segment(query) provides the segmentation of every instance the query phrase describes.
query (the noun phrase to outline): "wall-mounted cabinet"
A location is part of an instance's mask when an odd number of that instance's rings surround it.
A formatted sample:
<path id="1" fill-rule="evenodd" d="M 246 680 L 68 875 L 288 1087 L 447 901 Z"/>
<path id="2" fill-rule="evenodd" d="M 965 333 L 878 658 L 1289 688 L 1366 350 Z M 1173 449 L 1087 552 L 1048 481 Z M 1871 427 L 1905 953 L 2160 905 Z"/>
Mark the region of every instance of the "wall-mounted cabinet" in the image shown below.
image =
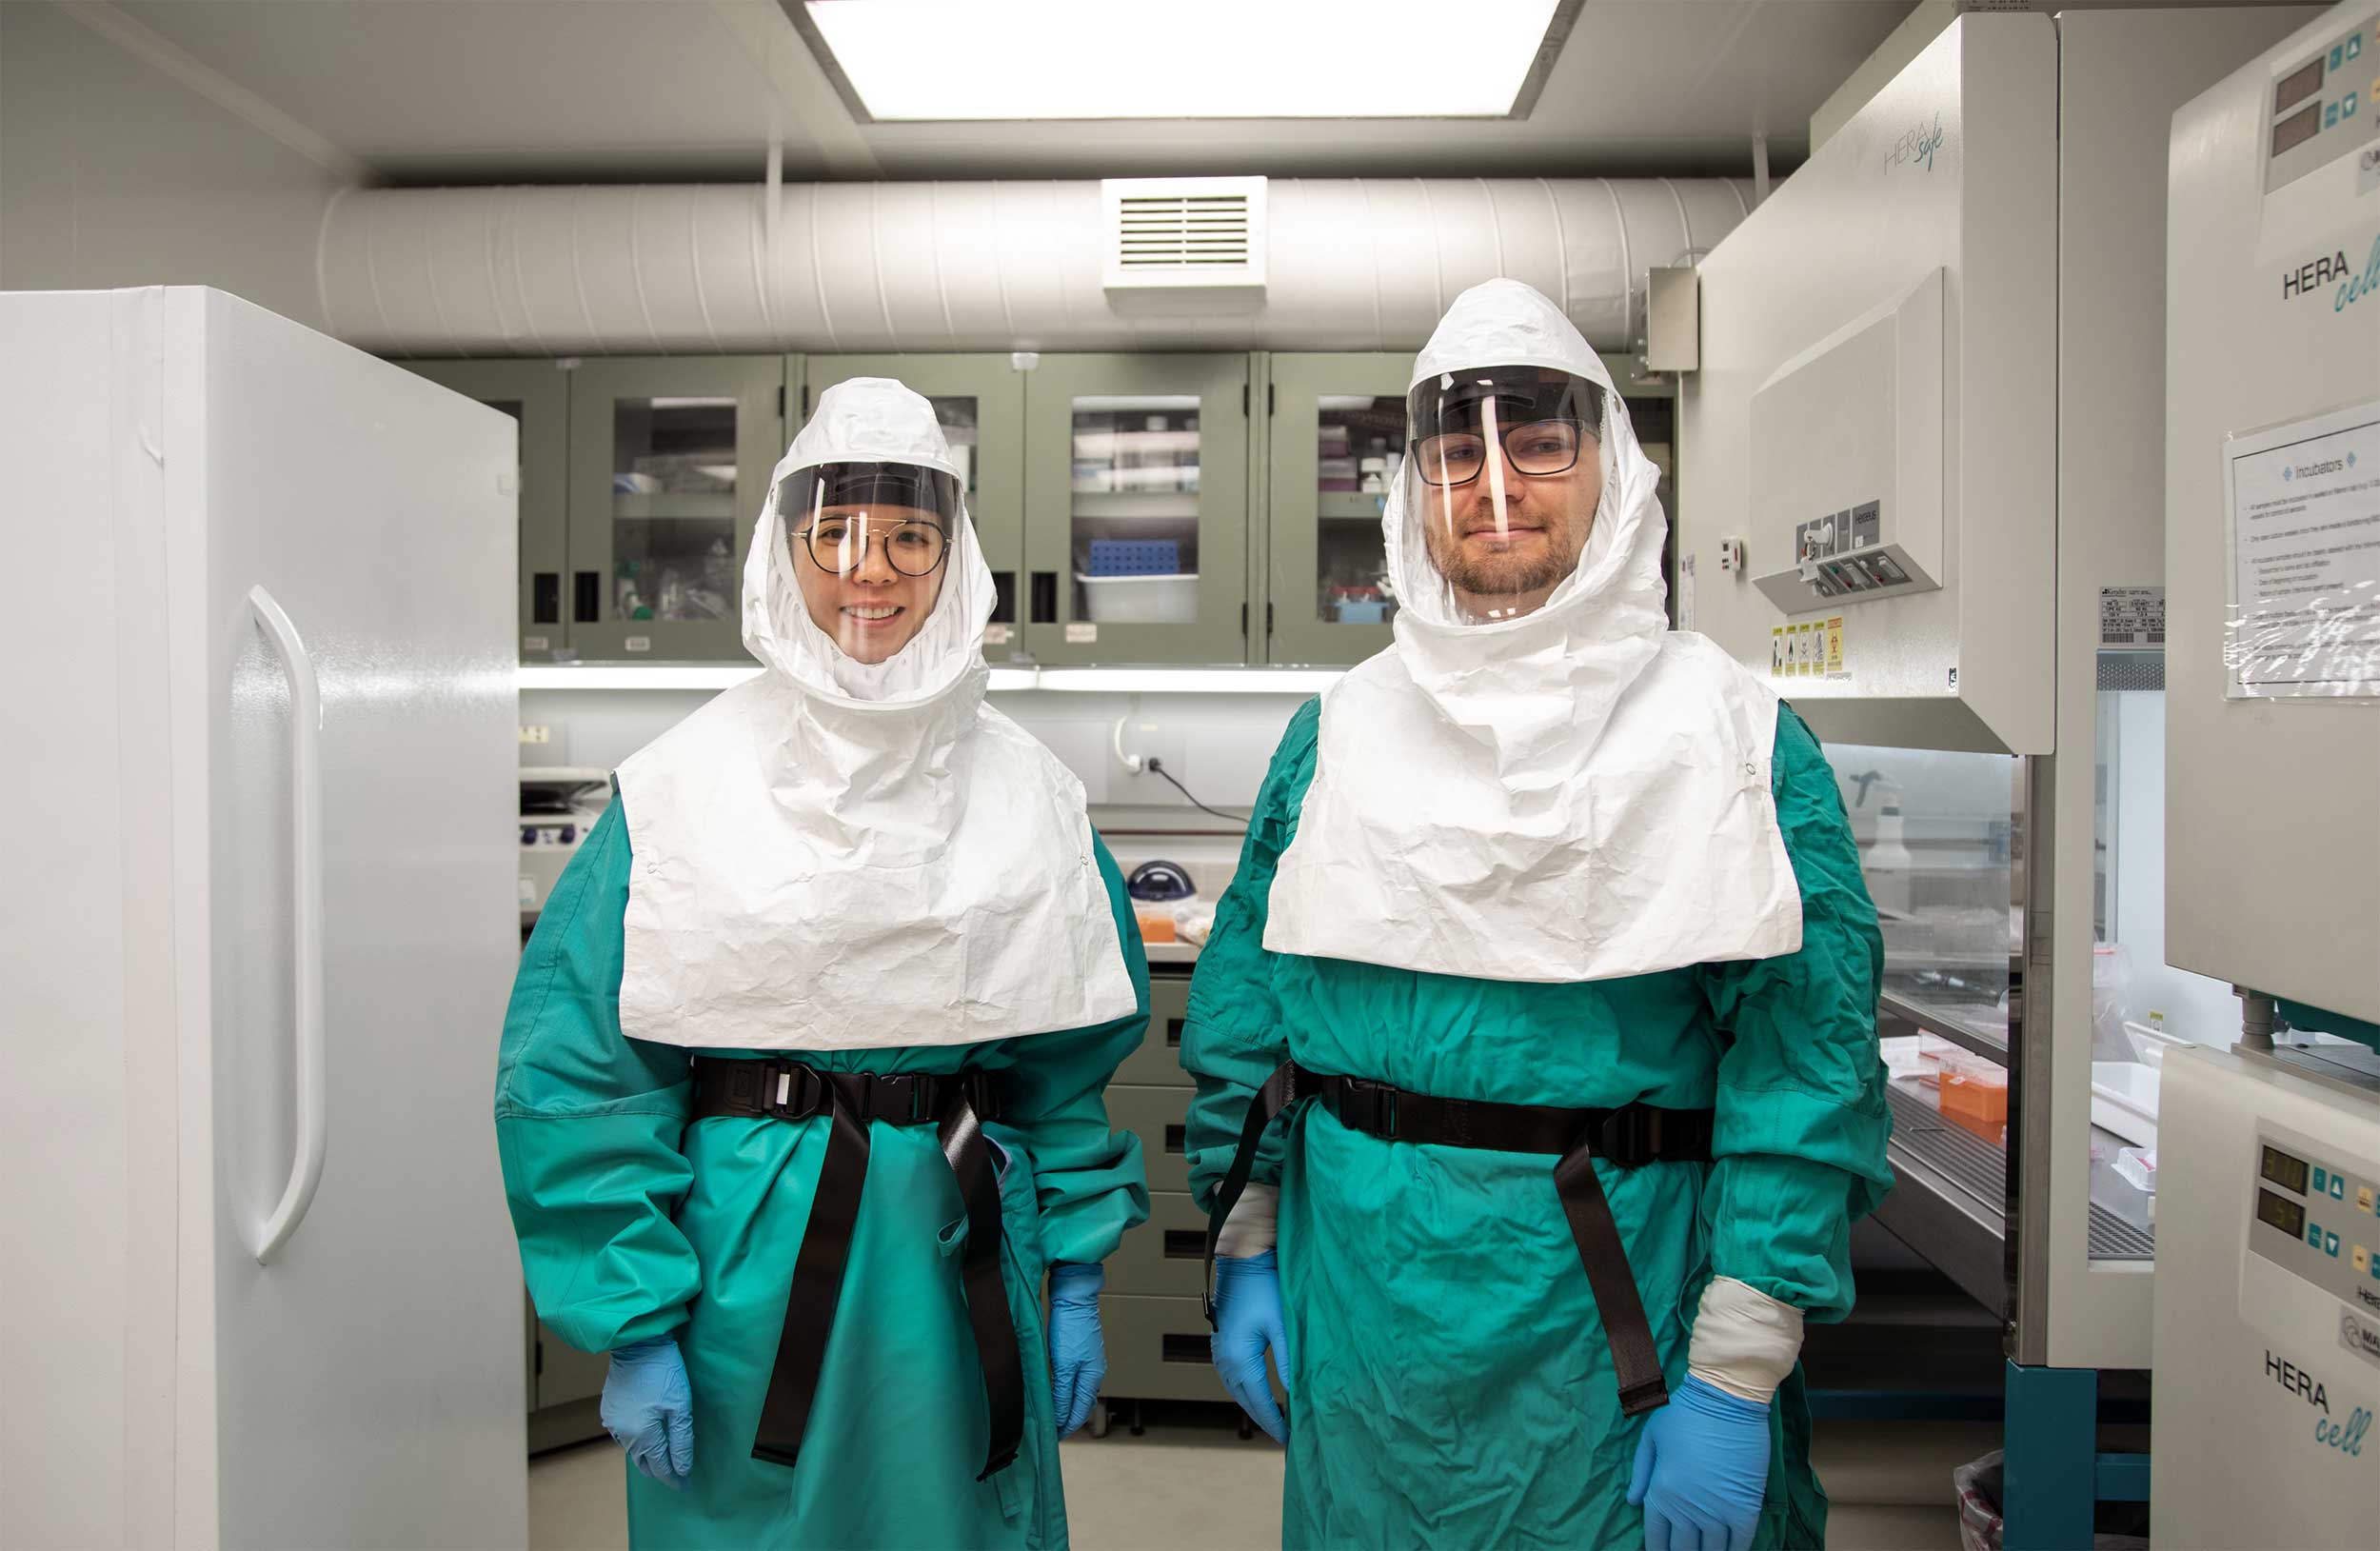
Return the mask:
<path id="1" fill-rule="evenodd" d="M 1250 357 L 1243 354 L 1045 355 L 1028 377 L 1025 392 L 1025 549 L 1028 577 L 1023 646 L 1040 665 L 1239 663 L 1246 661 Z"/>
<path id="2" fill-rule="evenodd" d="M 862 375 L 899 379 L 930 400 L 966 476 L 968 506 L 1000 595 L 983 646 L 994 664 L 1350 666 L 1389 645 L 1395 600 L 1386 586 L 1380 510 L 1402 460 L 1408 356 L 1398 354 L 1045 355 L 1021 371 L 1006 353 L 924 355 L 610 358 L 573 366 L 528 360 L 409 362 L 411 370 L 509 412 L 521 424 L 521 646 L 523 662 L 745 662 L 739 622 L 742 564 L 773 466 L 827 387 Z M 1611 362 L 1674 514 L 1672 384 Z"/>
<path id="3" fill-rule="evenodd" d="M 518 502 L 520 660 L 526 664 L 567 660 L 571 646 L 567 608 L 567 472 L 569 374 L 552 360 L 521 360 L 407 362 L 416 373 L 509 414 L 518 424 L 519 482 Z"/>
<path id="4" fill-rule="evenodd" d="M 765 357 L 611 359 L 585 362 L 574 371 L 570 396 L 569 534 L 572 646 L 589 660 L 741 660 L 740 578 L 750 526 L 765 496 L 768 476 L 783 450 L 788 358 Z"/>
<path id="5" fill-rule="evenodd" d="M 1387 493 L 1401 466 L 1405 438 L 1405 393 L 1412 357 L 1383 354 L 1275 354 L 1270 359 L 1265 660 L 1273 664 L 1339 666 L 1357 663 L 1390 645 L 1395 600 L 1387 583 L 1381 515 Z"/>
<path id="6" fill-rule="evenodd" d="M 998 591 L 998 601 L 984 637 L 985 657 L 1002 665 L 1022 649 L 1020 623 L 1025 547 L 1025 486 L 1023 449 L 1026 374 L 1017 371 L 1006 354 L 950 354 L 946 355 L 811 356 L 791 370 L 804 384 L 796 419 L 788 426 L 788 437 L 798 430 L 827 388 L 856 377 L 886 377 L 900 381 L 931 401 L 954 456 L 965 473 L 965 500 Z"/>

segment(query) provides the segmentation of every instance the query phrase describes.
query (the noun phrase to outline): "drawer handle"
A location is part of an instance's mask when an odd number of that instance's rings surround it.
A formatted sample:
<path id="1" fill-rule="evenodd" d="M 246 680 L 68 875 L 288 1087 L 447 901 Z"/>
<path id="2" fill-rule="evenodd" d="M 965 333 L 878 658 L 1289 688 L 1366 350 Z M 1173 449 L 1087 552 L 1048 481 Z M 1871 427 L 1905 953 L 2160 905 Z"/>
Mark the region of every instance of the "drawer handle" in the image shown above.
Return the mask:
<path id="1" fill-rule="evenodd" d="M 1206 1366 L 1212 1362 L 1212 1349 L 1209 1337 L 1202 1334 L 1186 1334 L 1167 1333 L 1161 1336 L 1161 1362 Z"/>
<path id="2" fill-rule="evenodd" d="M 1163 1232 L 1163 1258 L 1202 1261 L 1205 1255 L 1206 1230 L 1169 1230 Z"/>
<path id="3" fill-rule="evenodd" d="M 1167 1021 L 1165 1043 L 1169 1048 L 1180 1048 L 1186 1019 L 1175 1018 Z"/>
<path id="4" fill-rule="evenodd" d="M 561 625 L 561 573 L 552 571 L 539 571 L 532 574 L 532 620 L 537 625 Z"/>
<path id="5" fill-rule="evenodd" d="M 1180 1124 L 1168 1124 L 1164 1130 L 1164 1152 L 1173 1155 L 1183 1155 L 1186 1149 L 1186 1126 Z"/>

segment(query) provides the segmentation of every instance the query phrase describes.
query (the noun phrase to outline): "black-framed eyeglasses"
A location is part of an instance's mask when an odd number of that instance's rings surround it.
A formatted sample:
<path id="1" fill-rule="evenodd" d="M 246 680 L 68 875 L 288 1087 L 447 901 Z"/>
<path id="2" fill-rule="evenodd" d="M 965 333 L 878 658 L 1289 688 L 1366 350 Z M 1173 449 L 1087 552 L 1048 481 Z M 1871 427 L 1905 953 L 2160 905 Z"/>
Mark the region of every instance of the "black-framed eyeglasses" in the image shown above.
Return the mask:
<path id="1" fill-rule="evenodd" d="M 948 532 L 939 524 L 915 518 L 887 523 L 865 516 L 826 513 L 795 533 L 820 569 L 845 576 L 859 569 L 871 544 L 881 544 L 890 567 L 903 576 L 922 577 L 930 574 L 945 561 L 949 547 Z"/>
<path id="2" fill-rule="evenodd" d="M 1590 435 L 1582 422 L 1573 419 L 1543 419 L 1504 428 L 1499 437 L 1507 463 L 1519 474 L 1535 477 L 1557 475 L 1576 467 L 1582 447 Z M 1488 440 L 1482 432 L 1449 432 L 1418 439 L 1414 445 L 1415 465 L 1425 482 L 1446 487 L 1466 485 L 1484 470 Z"/>

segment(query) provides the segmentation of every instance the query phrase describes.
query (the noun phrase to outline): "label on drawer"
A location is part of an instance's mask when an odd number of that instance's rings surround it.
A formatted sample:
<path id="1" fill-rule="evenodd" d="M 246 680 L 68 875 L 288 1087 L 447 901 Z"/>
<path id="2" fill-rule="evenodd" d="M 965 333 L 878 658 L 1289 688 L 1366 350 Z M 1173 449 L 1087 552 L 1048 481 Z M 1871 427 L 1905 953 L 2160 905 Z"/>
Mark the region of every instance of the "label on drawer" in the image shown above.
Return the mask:
<path id="1" fill-rule="evenodd" d="M 1094 623 L 1068 623 L 1065 627 L 1064 639 L 1067 645 L 1079 645 L 1095 644 L 1098 639 L 1098 626 Z"/>
<path id="2" fill-rule="evenodd" d="M 1013 639 L 1013 626 L 996 623 L 985 626 L 982 636 L 982 644 L 986 646 L 1004 646 L 1010 645 Z"/>
<path id="3" fill-rule="evenodd" d="M 647 636 L 632 636 L 625 638 L 624 645 L 625 650 L 629 652 L 649 652 L 651 648 L 651 638 Z"/>

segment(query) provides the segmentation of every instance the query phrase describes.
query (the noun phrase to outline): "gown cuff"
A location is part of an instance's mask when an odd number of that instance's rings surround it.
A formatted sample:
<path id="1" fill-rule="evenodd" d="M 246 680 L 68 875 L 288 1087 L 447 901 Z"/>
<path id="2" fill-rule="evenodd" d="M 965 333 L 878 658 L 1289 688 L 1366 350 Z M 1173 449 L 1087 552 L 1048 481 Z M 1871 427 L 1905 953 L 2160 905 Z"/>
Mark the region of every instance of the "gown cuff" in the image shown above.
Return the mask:
<path id="1" fill-rule="evenodd" d="M 1690 1374 L 1737 1398 L 1766 1404 L 1795 1363 L 1803 1339 L 1803 1311 L 1771 1298 L 1735 1278 L 1715 1278 L 1704 1291 L 1690 1341 L 1688 1365 Z"/>
<path id="2" fill-rule="evenodd" d="M 1279 1187 L 1251 1182 L 1246 1185 L 1222 1225 L 1218 1239 L 1217 1255 L 1222 1258 L 1247 1258 L 1276 1247 Z"/>

